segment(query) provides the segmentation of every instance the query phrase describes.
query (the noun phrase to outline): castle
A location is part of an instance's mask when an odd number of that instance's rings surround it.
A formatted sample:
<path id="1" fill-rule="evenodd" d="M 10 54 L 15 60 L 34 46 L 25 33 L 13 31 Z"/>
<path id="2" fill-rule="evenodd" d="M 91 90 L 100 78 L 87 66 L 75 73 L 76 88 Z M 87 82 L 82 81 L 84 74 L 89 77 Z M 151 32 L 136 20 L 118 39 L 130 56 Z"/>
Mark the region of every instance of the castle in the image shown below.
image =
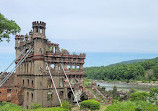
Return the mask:
<path id="1" fill-rule="evenodd" d="M 30 108 L 33 103 L 38 103 L 42 105 L 44 107 L 49 107 L 58 106 L 60 105 L 60 101 L 58 99 L 57 94 L 56 94 L 54 85 L 49 74 L 48 68 L 49 67 L 51 73 L 58 93 L 61 100 L 68 100 L 72 98 L 72 92 L 70 86 L 68 82 L 70 81 L 70 85 L 71 84 L 76 97 L 79 101 L 83 92 L 84 86 L 84 79 L 83 81 L 84 73 L 84 68 L 83 68 L 85 56 L 87 56 L 83 53 L 78 54 L 80 55 L 75 54 L 71 54 L 65 49 L 60 49 L 59 44 L 53 43 L 52 43 L 46 38 L 45 31 L 46 27 L 46 23 L 42 22 L 35 21 L 32 24 L 33 31 L 32 29 L 29 33 L 30 34 L 22 35 L 16 35 L 15 39 L 15 43 L 16 57 L 18 57 L 18 56 L 22 50 L 30 46 L 33 50 L 19 66 L 16 70 L 16 71 L 4 85 L 4 86 L 0 88 L 0 101 L 8 101 L 21 105 L 25 108 Z M 27 53 L 27 49 L 24 54 L 23 54 L 17 59 L 15 63 L 17 64 L 20 60 L 21 57 L 26 53 Z M 64 71 L 69 79 L 69 81 L 65 78 Z M 10 99 L 5 99 L 8 98 L 8 91 L 10 94 Z M 4 100 L 1 95 L 6 95 L 6 97 Z M 45 66 L 48 64 L 48 67 Z M 10 87 L 8 86 L 13 85 Z M 2 93 L 5 92 L 4 94 Z M 11 96 L 14 95 L 13 97 Z"/>

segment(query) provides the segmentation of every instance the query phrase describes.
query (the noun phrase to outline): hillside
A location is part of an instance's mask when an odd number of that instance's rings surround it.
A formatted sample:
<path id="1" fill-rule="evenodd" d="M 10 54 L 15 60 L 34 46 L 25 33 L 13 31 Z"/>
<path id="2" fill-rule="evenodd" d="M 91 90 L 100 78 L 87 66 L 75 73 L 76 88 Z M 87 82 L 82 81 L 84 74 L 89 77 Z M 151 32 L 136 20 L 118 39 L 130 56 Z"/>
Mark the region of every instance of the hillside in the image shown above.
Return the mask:
<path id="1" fill-rule="evenodd" d="M 110 80 L 117 80 L 124 81 L 128 81 L 128 82 L 132 80 L 141 80 L 141 81 L 145 80 L 149 81 L 151 80 L 156 81 L 158 78 L 158 57 L 156 58 L 146 60 L 142 59 L 139 61 L 135 61 L 135 60 L 123 62 L 107 66 L 93 67 L 89 67 L 85 68 L 85 77 L 89 78 L 90 79 Z"/>
<path id="2" fill-rule="evenodd" d="M 114 64 L 108 65 L 111 66 L 118 65 L 131 64 L 139 62 L 143 62 L 147 60 L 148 59 L 136 59 L 134 60 L 124 61 Z"/>

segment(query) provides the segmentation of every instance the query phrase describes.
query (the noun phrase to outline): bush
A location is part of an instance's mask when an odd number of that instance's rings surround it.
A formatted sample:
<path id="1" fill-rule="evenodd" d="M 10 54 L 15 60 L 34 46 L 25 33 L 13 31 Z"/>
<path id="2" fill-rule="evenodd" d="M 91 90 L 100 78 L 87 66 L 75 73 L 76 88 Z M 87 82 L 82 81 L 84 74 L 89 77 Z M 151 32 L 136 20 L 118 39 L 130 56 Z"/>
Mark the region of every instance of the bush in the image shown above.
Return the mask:
<path id="1" fill-rule="evenodd" d="M 26 111 L 28 110 L 24 110 L 22 107 L 15 104 L 14 104 L 7 102 L 1 102 L 0 107 L 0 111 Z"/>
<path id="2" fill-rule="evenodd" d="M 120 102 L 115 104 L 113 104 L 107 107 L 105 111 L 157 111 L 158 110 L 158 106 L 155 106 L 150 103 L 143 101 L 128 101 L 124 102 Z"/>
<path id="3" fill-rule="evenodd" d="M 104 86 L 102 86 L 102 88 L 105 92 L 106 87 Z"/>
<path id="4" fill-rule="evenodd" d="M 150 89 L 149 97 L 149 101 L 154 104 L 157 105 L 158 105 L 158 87 Z"/>
<path id="5" fill-rule="evenodd" d="M 91 110 L 99 110 L 100 108 L 100 103 L 97 101 L 93 99 L 89 99 L 91 100 L 86 100 L 81 102 L 81 104 L 80 108 L 82 109 L 87 108 Z"/>
<path id="6" fill-rule="evenodd" d="M 0 105 L 0 111 L 70 111 L 68 109 L 60 108 L 60 107 L 46 108 L 40 108 L 38 107 L 37 109 L 37 106 L 42 106 L 40 104 L 34 103 L 32 106 L 34 105 L 34 109 L 29 110 L 22 108 L 22 107 L 15 104 L 14 104 L 7 102 L 1 102 Z"/>
<path id="7" fill-rule="evenodd" d="M 130 95 L 130 100 L 133 101 L 141 101 L 139 100 L 143 101 L 146 101 L 149 96 L 150 95 L 146 92 L 135 92 L 131 94 Z"/>
<path id="8" fill-rule="evenodd" d="M 40 105 L 42 104 L 34 103 L 31 105 L 31 109 L 37 109 L 43 107 Z"/>
<path id="9" fill-rule="evenodd" d="M 63 102 L 62 100 L 62 108 L 70 110 L 70 105 L 68 101 L 64 100 Z"/>

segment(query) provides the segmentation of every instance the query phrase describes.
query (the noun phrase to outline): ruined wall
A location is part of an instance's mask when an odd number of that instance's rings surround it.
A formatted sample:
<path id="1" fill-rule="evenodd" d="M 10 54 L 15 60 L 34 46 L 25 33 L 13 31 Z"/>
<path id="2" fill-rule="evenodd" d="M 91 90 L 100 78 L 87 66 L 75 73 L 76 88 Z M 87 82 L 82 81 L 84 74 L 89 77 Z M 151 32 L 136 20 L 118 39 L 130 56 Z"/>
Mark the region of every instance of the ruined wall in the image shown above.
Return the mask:
<path id="1" fill-rule="evenodd" d="M 22 93 L 21 95 L 22 89 L 17 87 L 15 81 L 17 77 L 16 76 L 14 72 L 13 74 L 5 83 L 0 89 L 0 101 L 7 102 L 9 102 L 20 105 L 23 103 L 21 103 L 23 100 L 23 98 L 22 95 L 23 97 Z M 4 73 L 4 75 L 0 77 L 0 80 L 3 80 L 5 76 L 8 76 L 6 75 L 10 73 L 5 72 L 7 73 Z M 1 72 L 0 74 L 2 74 Z"/>
<path id="2" fill-rule="evenodd" d="M 59 44 L 52 43 L 46 38 L 45 34 L 46 24 L 43 22 L 33 22 L 32 25 L 33 31 L 31 30 L 28 36 L 28 34 L 24 35 L 16 35 L 15 39 L 15 43 L 16 57 L 18 56 L 23 49 L 27 47 L 31 47 L 33 48 L 33 52 L 31 52 L 24 62 L 17 68 L 15 74 L 13 74 L 0 90 L 0 101 L 9 101 L 13 103 L 21 105 L 25 108 L 30 108 L 33 103 L 39 103 L 44 107 L 60 106 L 59 101 L 53 85 L 49 75 L 48 70 L 46 67 L 47 62 L 49 66 L 59 95 L 62 101 L 63 100 L 68 99 L 71 94 L 70 87 L 62 69 L 61 64 L 62 64 L 65 71 L 75 92 L 78 97 L 79 98 L 83 90 L 84 84 L 83 86 L 84 80 L 83 82 L 84 72 L 84 68 L 83 68 L 85 56 L 87 56 L 83 53 L 78 54 L 80 55 L 75 54 L 71 54 L 65 49 L 60 49 Z M 17 64 L 20 59 L 24 54 L 18 58 L 15 63 Z M 5 76 L 1 78 L 0 79 L 1 79 L 5 77 Z M 27 52 L 26 50 L 25 53 Z"/>

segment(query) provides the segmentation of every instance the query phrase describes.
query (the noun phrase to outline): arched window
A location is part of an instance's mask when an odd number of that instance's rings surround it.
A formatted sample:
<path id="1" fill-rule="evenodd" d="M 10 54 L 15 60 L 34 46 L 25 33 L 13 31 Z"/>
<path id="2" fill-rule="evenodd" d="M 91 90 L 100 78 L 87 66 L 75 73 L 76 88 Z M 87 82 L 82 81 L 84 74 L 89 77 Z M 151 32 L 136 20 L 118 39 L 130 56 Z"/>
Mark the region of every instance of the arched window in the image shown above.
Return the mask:
<path id="1" fill-rule="evenodd" d="M 27 79 L 27 86 L 29 86 L 29 79 Z"/>
<path id="2" fill-rule="evenodd" d="M 33 102 L 33 92 L 31 95 L 31 99 Z"/>
<path id="3" fill-rule="evenodd" d="M 39 51 L 41 55 L 42 53 L 42 49 L 40 47 Z"/>
<path id="4" fill-rule="evenodd" d="M 24 85 L 24 78 L 23 80 L 23 87 Z"/>
<path id="5" fill-rule="evenodd" d="M 29 92 L 27 92 L 27 102 L 29 99 Z"/>
<path id="6" fill-rule="evenodd" d="M 32 79 L 31 85 L 32 89 L 34 87 L 34 83 Z"/>
<path id="7" fill-rule="evenodd" d="M 43 33 L 42 28 L 40 28 L 40 33 Z"/>

